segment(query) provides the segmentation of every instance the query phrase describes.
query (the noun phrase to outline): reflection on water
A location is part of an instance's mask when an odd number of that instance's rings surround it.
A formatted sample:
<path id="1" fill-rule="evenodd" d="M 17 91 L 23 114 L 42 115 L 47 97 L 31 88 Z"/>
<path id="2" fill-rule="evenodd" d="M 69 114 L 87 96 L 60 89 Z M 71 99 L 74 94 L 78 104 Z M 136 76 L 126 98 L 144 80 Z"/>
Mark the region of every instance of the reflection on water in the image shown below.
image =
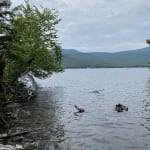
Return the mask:
<path id="1" fill-rule="evenodd" d="M 23 144 L 25 148 L 25 149 L 30 150 L 36 149 L 41 150 L 46 150 L 61 149 L 59 145 L 60 142 L 64 140 L 64 126 L 61 122 L 62 112 L 61 104 L 55 99 L 53 98 L 55 97 L 59 98 L 59 94 L 55 93 L 55 89 L 50 91 L 47 89 L 42 90 L 44 91 L 39 91 L 39 94 L 35 102 L 30 102 L 30 103 L 24 107 L 24 110 L 31 112 L 30 117 L 25 115 L 20 117 L 18 121 L 15 121 L 14 127 L 14 129 L 16 125 L 20 127 L 16 130 L 19 130 L 19 128 L 27 130 L 32 130 L 38 129 L 34 132 L 32 132 L 26 136 L 26 137 Z M 21 117 L 22 119 L 21 121 L 20 119 Z M 59 91 L 59 90 L 60 89 L 56 90 Z"/>
<path id="2" fill-rule="evenodd" d="M 38 141 L 38 147 L 36 144 L 36 149 L 43 150 L 95 150 L 150 150 L 150 85 L 148 82 L 150 75 L 149 70 L 145 68 L 141 69 L 135 69 L 69 69 L 65 72 L 61 74 L 57 74 L 46 80 L 36 80 L 41 87 L 37 100 L 24 108 L 26 109 L 30 109 L 31 113 L 31 118 L 24 119 L 22 126 L 30 128 L 44 128 L 38 132 L 32 133 L 28 136 L 28 142 Z M 128 106 L 129 110 L 128 112 L 119 113 L 114 111 L 113 108 L 118 102 Z M 86 112 L 75 114 L 76 111 L 74 107 L 75 104 L 84 108 Z"/>
<path id="3" fill-rule="evenodd" d="M 142 124 L 150 133 L 150 80 L 148 80 L 147 88 L 146 91 L 147 95 L 147 99 L 143 100 L 143 107 L 145 111 L 143 117 L 145 118 L 145 122 Z"/>

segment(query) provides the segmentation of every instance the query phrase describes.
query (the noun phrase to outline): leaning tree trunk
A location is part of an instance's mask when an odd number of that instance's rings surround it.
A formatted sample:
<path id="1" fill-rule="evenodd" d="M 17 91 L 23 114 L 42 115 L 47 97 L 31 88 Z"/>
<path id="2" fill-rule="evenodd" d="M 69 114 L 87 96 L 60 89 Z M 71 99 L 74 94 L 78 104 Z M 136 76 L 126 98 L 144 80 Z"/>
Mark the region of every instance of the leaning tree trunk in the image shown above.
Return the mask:
<path id="1" fill-rule="evenodd" d="M 4 70 L 6 63 L 5 64 L 5 59 L 1 57 L 0 60 L 0 102 L 4 99 L 4 95 L 5 91 L 4 92 L 3 78 Z"/>

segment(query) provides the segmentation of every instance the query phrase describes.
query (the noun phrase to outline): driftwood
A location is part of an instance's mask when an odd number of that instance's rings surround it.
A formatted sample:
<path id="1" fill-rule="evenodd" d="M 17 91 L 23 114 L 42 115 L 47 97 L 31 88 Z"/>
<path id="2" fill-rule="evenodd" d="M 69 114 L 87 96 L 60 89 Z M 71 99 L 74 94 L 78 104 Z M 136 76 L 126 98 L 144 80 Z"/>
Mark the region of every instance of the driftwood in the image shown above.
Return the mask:
<path id="1" fill-rule="evenodd" d="M 73 106 L 78 110 L 78 113 L 82 113 L 86 111 L 84 109 L 79 107 L 76 105 Z"/>
<path id="2" fill-rule="evenodd" d="M 9 123 L 5 120 L 4 113 L 0 112 L 0 118 L 3 124 L 7 127 L 9 127 Z"/>
<path id="3" fill-rule="evenodd" d="M 17 133 L 13 133 L 9 134 L 9 133 L 0 134 L 0 139 L 8 138 L 16 136 L 25 135 L 31 132 L 29 131 L 24 131 L 22 132 Z"/>
<path id="4" fill-rule="evenodd" d="M 28 93 L 27 98 L 28 101 L 32 99 L 35 95 L 34 91 L 32 89 L 28 89 Z"/>
<path id="5" fill-rule="evenodd" d="M 37 130 L 42 130 L 44 128 L 39 128 L 41 129 L 37 129 L 28 131 L 24 131 L 17 133 L 8 133 L 0 134 L 0 139 L 4 139 L 7 138 L 5 139 L 10 138 L 15 136 L 19 136 L 28 134 L 32 132 L 39 131 Z"/>
<path id="6" fill-rule="evenodd" d="M 9 97 L 9 101 L 15 102 L 13 101 L 28 101 L 35 97 L 36 97 L 37 93 L 36 94 L 36 89 L 37 89 L 35 84 L 37 83 L 33 83 L 34 81 L 35 82 L 33 77 L 32 76 L 33 80 L 32 78 L 32 83 L 34 84 L 34 87 L 31 86 L 27 88 L 23 87 L 24 85 L 22 86 L 21 84 L 15 87 L 16 86 L 7 85 L 7 90 Z M 31 76 L 30 77 L 31 79 Z"/>
<path id="7" fill-rule="evenodd" d="M 128 111 L 128 107 L 124 105 L 120 104 L 118 104 L 115 106 L 115 110 L 118 112 Z"/>

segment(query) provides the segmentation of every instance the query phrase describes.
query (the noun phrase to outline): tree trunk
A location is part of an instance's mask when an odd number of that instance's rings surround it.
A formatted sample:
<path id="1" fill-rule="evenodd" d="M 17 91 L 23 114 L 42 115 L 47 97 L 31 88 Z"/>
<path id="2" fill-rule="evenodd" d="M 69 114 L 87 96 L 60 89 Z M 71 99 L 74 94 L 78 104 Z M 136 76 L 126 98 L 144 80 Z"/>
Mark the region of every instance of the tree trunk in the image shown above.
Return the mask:
<path id="1" fill-rule="evenodd" d="M 0 103 L 2 99 L 3 101 L 4 97 L 4 93 L 3 82 L 3 77 L 5 65 L 6 65 L 5 60 L 4 58 L 0 57 Z"/>

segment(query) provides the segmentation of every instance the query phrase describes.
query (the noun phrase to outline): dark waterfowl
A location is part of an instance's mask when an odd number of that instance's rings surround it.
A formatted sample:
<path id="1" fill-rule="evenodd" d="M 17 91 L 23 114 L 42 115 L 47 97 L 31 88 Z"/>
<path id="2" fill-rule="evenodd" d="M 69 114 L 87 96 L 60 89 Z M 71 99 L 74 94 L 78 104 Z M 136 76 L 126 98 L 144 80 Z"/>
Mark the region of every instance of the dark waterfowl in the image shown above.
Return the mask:
<path id="1" fill-rule="evenodd" d="M 124 105 L 120 104 L 118 104 L 115 106 L 115 110 L 118 112 L 128 111 L 128 107 Z"/>
<path id="2" fill-rule="evenodd" d="M 84 109 L 79 107 L 76 105 L 73 106 L 78 110 L 78 113 L 82 113 L 86 111 Z"/>

